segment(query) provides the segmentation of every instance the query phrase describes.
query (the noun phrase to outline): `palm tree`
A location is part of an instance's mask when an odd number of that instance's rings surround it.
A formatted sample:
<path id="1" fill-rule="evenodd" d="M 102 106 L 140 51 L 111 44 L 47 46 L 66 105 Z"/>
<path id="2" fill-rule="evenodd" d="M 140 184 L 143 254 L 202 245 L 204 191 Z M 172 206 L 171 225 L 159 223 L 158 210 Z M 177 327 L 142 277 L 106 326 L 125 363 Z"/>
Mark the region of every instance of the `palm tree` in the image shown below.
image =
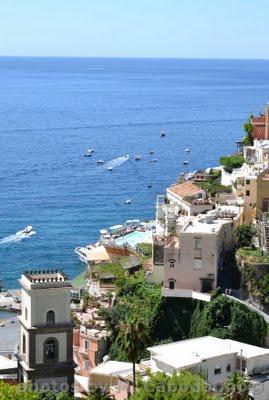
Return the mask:
<path id="1" fill-rule="evenodd" d="M 137 318 L 133 318 L 128 321 L 120 324 L 119 327 L 119 333 L 117 337 L 116 341 L 119 347 L 124 354 L 133 365 L 133 387 L 135 393 L 136 383 L 136 375 L 135 364 L 140 360 L 142 352 L 144 351 L 149 341 L 149 330 L 148 325 L 144 321 Z"/>
<path id="2" fill-rule="evenodd" d="M 238 373 L 233 373 L 228 379 L 224 387 L 224 399 L 227 400 L 248 400 L 252 398 L 249 394 L 250 384 L 242 374 Z"/>

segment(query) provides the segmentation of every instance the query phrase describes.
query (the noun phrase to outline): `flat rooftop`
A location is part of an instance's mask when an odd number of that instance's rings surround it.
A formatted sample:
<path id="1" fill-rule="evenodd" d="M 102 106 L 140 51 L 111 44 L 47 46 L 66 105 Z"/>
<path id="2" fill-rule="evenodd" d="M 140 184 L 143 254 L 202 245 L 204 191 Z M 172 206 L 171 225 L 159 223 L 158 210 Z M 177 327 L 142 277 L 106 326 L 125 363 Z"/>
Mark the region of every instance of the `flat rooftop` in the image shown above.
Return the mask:
<path id="1" fill-rule="evenodd" d="M 56 270 L 33 270 L 25 271 L 22 275 L 20 281 L 21 285 L 26 289 L 35 289 L 59 287 L 70 287 L 72 286 L 67 276 L 63 271 L 55 269 Z"/>
<path id="2" fill-rule="evenodd" d="M 262 348 L 227 339 L 221 339 L 210 336 L 196 338 L 147 348 L 151 352 L 151 357 L 159 361 L 178 369 L 198 364 L 207 359 L 223 356 L 229 354 L 233 354 L 240 355 L 242 350 L 242 356 L 246 359 L 263 355 L 268 355 L 269 360 L 269 349 Z"/>
<path id="3" fill-rule="evenodd" d="M 196 217 L 193 217 L 185 227 L 183 231 L 183 232 L 188 233 L 195 233 L 200 234 L 198 233 L 213 234 L 217 234 L 220 230 L 225 224 L 231 223 L 231 219 L 212 218 L 210 221 L 206 219 L 207 215 L 200 215 Z"/>

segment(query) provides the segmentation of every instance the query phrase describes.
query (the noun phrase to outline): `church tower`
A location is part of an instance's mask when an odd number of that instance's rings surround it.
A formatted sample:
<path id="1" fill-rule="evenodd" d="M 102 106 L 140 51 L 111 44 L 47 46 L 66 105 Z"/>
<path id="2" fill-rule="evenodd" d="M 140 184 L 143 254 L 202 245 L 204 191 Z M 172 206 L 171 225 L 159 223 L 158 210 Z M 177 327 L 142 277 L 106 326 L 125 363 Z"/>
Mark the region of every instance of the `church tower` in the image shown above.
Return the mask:
<path id="1" fill-rule="evenodd" d="M 22 274 L 20 281 L 22 289 L 22 314 L 20 317 L 20 348 L 18 356 L 19 368 L 19 378 L 20 382 L 32 382 L 34 388 L 50 388 L 57 391 L 67 390 L 71 392 L 73 388 L 74 378 L 73 347 L 73 332 L 72 323 L 70 317 L 70 290 L 72 286 L 64 272 L 56 270 L 49 271 L 27 271 Z"/>

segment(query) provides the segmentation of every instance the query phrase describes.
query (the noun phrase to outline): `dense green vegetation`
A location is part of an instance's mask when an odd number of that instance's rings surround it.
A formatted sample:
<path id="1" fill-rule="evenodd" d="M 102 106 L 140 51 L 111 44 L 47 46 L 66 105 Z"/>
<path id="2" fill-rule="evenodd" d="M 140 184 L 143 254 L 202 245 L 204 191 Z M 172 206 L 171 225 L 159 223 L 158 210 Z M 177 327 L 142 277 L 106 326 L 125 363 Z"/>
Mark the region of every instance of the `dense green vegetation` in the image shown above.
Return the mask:
<path id="1" fill-rule="evenodd" d="M 110 355 L 112 359 L 126 361 L 131 358 L 128 353 L 120 343 L 119 337 L 122 326 L 128 326 L 129 322 L 140 320 L 143 324 L 144 334 L 147 339 L 144 346 L 140 346 L 136 357 L 137 361 L 148 356 L 145 346 L 152 345 L 206 335 L 211 335 L 223 338 L 229 338 L 257 345 L 262 345 L 265 337 L 266 327 L 263 318 L 246 307 L 221 295 L 216 297 L 209 303 L 201 302 L 189 299 L 162 298 L 161 287 L 146 282 L 145 278 L 143 273 L 138 273 L 133 276 L 122 279 L 117 289 L 118 295 L 114 306 L 108 310 L 101 310 L 111 334 Z M 248 330 L 244 329 L 248 325 Z"/>
<path id="2" fill-rule="evenodd" d="M 52 391 L 43 390 L 41 391 L 33 391 L 30 386 L 24 385 L 13 385 L 13 386 L 0 382 L 0 400 L 71 400 L 71 397 L 66 393 L 61 393 L 57 394 Z"/>
<path id="3" fill-rule="evenodd" d="M 220 157 L 220 164 L 224 166 L 224 167 L 227 172 L 232 172 L 232 170 L 236 168 L 240 168 L 243 165 L 244 161 L 244 157 L 241 155 L 231 155 L 229 156 L 224 156 Z"/>
<path id="4" fill-rule="evenodd" d="M 250 400 L 249 391 L 250 387 L 250 383 L 246 380 L 245 376 L 240 374 L 241 373 L 233 373 L 228 377 L 227 381 L 224 386 L 223 391 L 223 399 L 226 400 Z"/>
<path id="5" fill-rule="evenodd" d="M 224 296 L 218 296 L 209 303 L 198 303 L 194 312 L 191 323 L 190 336 L 195 337 L 210 335 L 222 338 L 227 338 L 255 345 L 262 346 L 264 342 L 267 331 L 267 326 L 263 318 L 255 312 L 249 310 L 247 307 Z"/>
<path id="6" fill-rule="evenodd" d="M 243 126 L 244 130 L 245 130 L 246 134 L 243 141 L 243 144 L 249 146 L 249 145 L 253 145 L 253 139 L 252 137 L 253 127 L 251 123 L 251 119 L 252 115 L 251 115 L 248 120 Z"/>
<path id="7" fill-rule="evenodd" d="M 174 374 L 171 376 L 165 375 L 164 373 L 158 372 L 155 374 L 149 374 L 149 378 L 146 382 L 141 380 L 139 382 L 137 392 L 129 399 L 134 400 L 211 400 L 217 399 L 213 396 L 209 396 L 207 392 L 206 384 L 204 380 L 201 376 L 190 373 L 186 371 L 182 371 L 181 374 Z"/>
<path id="8" fill-rule="evenodd" d="M 260 249 L 254 248 L 241 248 L 237 250 L 237 255 L 245 289 L 247 289 L 248 293 L 254 298 L 258 301 L 263 304 L 269 304 L 269 255 L 264 253 Z M 241 263 L 241 260 L 244 260 L 244 264 Z"/>
<path id="9" fill-rule="evenodd" d="M 236 227 L 234 234 L 235 239 L 235 243 L 237 248 L 250 247 L 252 243 L 252 241 L 256 233 L 255 229 L 254 228 L 251 224 L 247 224 L 243 225 L 240 225 Z"/>
<path id="10" fill-rule="evenodd" d="M 152 257 L 152 244 L 148 243 L 138 243 L 136 247 L 138 253 L 143 256 L 143 257 L 148 258 Z"/>
<path id="11" fill-rule="evenodd" d="M 242 247 L 244 248 L 239 248 L 237 251 L 237 255 L 244 258 L 247 262 L 259 263 L 264 264 L 269 264 L 269 254 L 264 253 L 261 249 L 252 247 Z"/>

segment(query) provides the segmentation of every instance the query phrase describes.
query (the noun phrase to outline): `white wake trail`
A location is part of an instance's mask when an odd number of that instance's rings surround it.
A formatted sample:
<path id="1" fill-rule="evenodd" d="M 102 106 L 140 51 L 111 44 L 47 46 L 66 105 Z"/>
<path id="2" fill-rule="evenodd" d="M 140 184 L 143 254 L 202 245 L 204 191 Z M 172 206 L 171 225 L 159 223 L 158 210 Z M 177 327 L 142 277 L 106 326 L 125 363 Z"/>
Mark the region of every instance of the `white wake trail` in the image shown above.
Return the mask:
<path id="1" fill-rule="evenodd" d="M 108 162 L 104 165 L 104 168 L 113 168 L 117 167 L 121 165 L 125 162 L 129 160 L 129 155 L 125 155 L 127 156 L 122 156 L 114 159 Z"/>
<path id="2" fill-rule="evenodd" d="M 24 239 L 26 239 L 36 234 L 35 230 L 28 233 L 23 232 L 25 231 L 18 231 L 16 234 L 5 237 L 1 239 L 0 240 L 0 245 L 3 244 L 14 243 L 19 242 Z"/>

